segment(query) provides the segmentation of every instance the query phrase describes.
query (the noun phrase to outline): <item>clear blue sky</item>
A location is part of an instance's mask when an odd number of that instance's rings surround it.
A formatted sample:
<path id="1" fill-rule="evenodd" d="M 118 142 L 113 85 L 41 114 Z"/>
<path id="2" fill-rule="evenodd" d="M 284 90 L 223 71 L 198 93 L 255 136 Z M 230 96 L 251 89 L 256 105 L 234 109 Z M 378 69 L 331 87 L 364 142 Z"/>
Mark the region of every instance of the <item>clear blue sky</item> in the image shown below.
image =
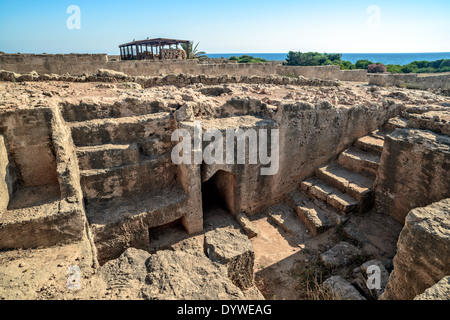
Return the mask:
<path id="1" fill-rule="evenodd" d="M 96 0 L 47 1 L 25 0 L 0 0 L 0 51 L 30 53 L 101 53 L 118 54 L 118 45 L 136 39 L 163 37 L 200 41 L 200 49 L 212 53 L 282 53 L 290 50 L 349 53 L 416 52 L 450 52 L 450 0 L 350 1 L 252 0 L 226 1 L 204 0 L 162 0 L 155 1 L 133 0 L 110 1 Z M 66 20 L 71 15 L 66 12 L 69 5 L 78 5 L 81 11 L 81 30 L 71 30 L 66 27 Z M 374 20 L 374 12 L 366 12 L 371 4 L 379 8 L 379 19 Z"/>

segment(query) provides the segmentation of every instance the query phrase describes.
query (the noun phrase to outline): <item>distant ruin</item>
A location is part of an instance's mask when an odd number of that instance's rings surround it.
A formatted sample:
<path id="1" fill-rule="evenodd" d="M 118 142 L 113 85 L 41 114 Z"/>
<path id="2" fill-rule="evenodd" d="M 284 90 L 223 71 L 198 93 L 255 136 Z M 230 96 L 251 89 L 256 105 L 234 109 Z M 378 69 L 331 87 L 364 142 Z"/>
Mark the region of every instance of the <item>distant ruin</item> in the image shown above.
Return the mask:
<path id="1" fill-rule="evenodd" d="M 228 64 L 221 66 L 196 65 L 191 62 L 159 62 L 137 61 L 134 69 L 131 61 L 109 62 L 101 57 L 78 56 L 80 71 L 71 73 L 76 65 L 46 65 L 45 59 L 64 61 L 74 56 L 0 56 L 0 84 L 3 95 L 0 101 L 0 248 L 0 269 L 6 282 L 29 260 L 16 249 L 30 249 L 50 265 L 45 272 L 57 274 L 52 285 L 30 282 L 34 293 L 26 293 L 19 283 L 12 287 L 1 284 L 0 298 L 18 298 L 105 297 L 105 292 L 114 292 L 114 298 L 134 297 L 148 299 L 264 299 L 272 294 L 265 258 L 276 267 L 281 258 L 270 258 L 271 231 L 284 237 L 305 264 L 317 258 L 331 276 L 323 283 L 338 291 L 341 299 L 412 299 L 450 274 L 448 244 L 450 238 L 448 202 L 450 195 L 450 98 L 440 92 L 442 79 L 429 81 L 430 91 L 395 87 L 368 85 L 367 76 L 358 72 L 352 82 L 333 67 L 294 69 L 274 64 L 247 66 Z M 177 142 L 171 136 L 176 129 L 185 129 L 194 140 L 198 121 L 204 131 L 212 128 L 225 135 L 227 129 L 277 129 L 279 133 L 279 168 L 274 175 L 260 175 L 263 164 L 174 163 L 171 154 Z M 418 235 L 434 248 L 432 278 L 410 277 L 404 262 L 409 253 L 405 240 L 417 247 L 416 256 L 429 256 L 419 244 Z M 56 266 L 76 264 L 89 277 L 83 288 L 75 292 L 67 289 L 65 283 L 66 271 L 60 272 Z M 368 266 L 378 266 L 383 272 L 383 287 L 377 291 L 367 287 Z M 416 216 L 431 220 L 425 231 L 415 231 Z M 192 277 L 192 290 L 188 292 L 182 283 L 185 272 Z M 405 281 L 417 281 L 411 294 L 400 295 L 409 287 Z M 207 143 L 197 144 L 197 152 L 205 151 Z M 292 262 L 292 270 L 300 270 L 302 264 Z M 137 49 L 138 56 L 150 51 Z M 203 289 L 206 282 L 210 282 L 210 289 Z M 393 261 L 395 267 L 388 284 Z"/>

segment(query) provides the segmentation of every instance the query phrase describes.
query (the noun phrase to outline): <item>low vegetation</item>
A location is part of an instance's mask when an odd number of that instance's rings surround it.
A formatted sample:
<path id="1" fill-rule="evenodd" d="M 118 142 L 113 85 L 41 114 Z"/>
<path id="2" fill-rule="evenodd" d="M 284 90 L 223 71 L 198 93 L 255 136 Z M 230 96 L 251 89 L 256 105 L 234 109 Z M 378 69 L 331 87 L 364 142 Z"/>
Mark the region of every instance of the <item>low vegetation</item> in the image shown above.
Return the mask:
<path id="1" fill-rule="evenodd" d="M 342 54 L 333 54 L 313 52 L 298 52 L 290 51 L 283 65 L 296 66 L 314 66 L 337 65 L 343 70 L 365 69 L 372 73 L 380 73 L 384 72 L 399 73 L 429 73 L 450 72 L 450 59 L 443 59 L 432 61 L 415 61 L 405 65 L 397 65 L 391 64 L 385 65 L 378 62 L 375 63 L 368 60 L 359 60 L 354 64 L 351 62 L 346 60 L 342 60 Z"/>
<path id="2" fill-rule="evenodd" d="M 233 60 L 238 62 L 239 63 L 256 63 L 269 62 L 268 60 L 261 58 L 251 56 L 247 55 L 243 55 L 238 57 L 234 56 L 230 57 L 229 60 Z"/>
<path id="3" fill-rule="evenodd" d="M 439 59 L 441 60 L 429 61 L 415 61 L 410 63 L 406 65 L 398 65 L 388 64 L 386 67 L 388 72 L 397 73 L 431 73 L 446 72 L 450 72 L 450 59 Z"/>

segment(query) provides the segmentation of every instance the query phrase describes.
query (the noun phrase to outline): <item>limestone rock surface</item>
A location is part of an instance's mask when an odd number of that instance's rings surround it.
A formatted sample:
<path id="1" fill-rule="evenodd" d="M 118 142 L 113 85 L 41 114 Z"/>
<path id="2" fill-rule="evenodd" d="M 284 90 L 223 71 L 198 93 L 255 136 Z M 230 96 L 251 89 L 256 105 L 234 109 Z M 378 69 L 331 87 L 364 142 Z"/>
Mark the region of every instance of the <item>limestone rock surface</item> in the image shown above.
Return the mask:
<path id="1" fill-rule="evenodd" d="M 434 285 L 444 277 L 450 274 L 450 257 L 449 253 L 450 243 L 450 199 L 445 199 L 441 201 L 428 206 L 414 209 L 410 211 L 405 221 L 405 225 L 400 234 L 397 247 L 397 252 L 393 261 L 394 265 L 394 269 L 390 276 L 386 290 L 380 298 L 385 299 L 412 300 L 415 296 L 423 293 L 426 289 Z"/>

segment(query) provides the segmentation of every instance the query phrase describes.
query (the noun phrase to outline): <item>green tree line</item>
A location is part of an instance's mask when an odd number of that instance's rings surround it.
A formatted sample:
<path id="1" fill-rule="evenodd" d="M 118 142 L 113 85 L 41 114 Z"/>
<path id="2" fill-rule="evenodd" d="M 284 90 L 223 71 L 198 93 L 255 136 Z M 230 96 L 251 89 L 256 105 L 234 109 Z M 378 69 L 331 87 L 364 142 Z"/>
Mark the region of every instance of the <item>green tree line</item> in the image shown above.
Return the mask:
<path id="1" fill-rule="evenodd" d="M 285 65 L 296 66 L 312 66 L 335 65 L 339 65 L 342 70 L 365 69 L 369 69 L 369 65 L 383 65 L 382 63 L 369 61 L 370 60 L 359 60 L 354 64 L 351 62 L 346 60 L 342 60 L 342 54 L 329 54 L 327 53 L 290 51 L 284 63 Z M 441 59 L 434 61 L 415 61 L 405 65 L 401 65 L 389 64 L 385 66 L 387 72 L 398 73 L 427 73 L 450 72 L 450 59 Z"/>

